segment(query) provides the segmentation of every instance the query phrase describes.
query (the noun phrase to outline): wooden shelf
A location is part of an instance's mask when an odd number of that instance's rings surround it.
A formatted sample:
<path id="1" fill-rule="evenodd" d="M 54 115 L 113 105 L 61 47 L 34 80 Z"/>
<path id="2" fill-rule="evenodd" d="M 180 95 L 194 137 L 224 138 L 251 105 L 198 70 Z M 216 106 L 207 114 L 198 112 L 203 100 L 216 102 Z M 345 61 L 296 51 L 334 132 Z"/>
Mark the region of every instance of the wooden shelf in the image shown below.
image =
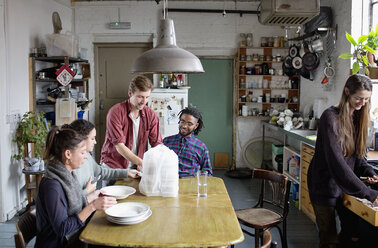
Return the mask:
<path id="1" fill-rule="evenodd" d="M 259 77 L 263 76 L 268 77 L 282 77 L 289 78 L 289 76 L 285 75 L 270 75 L 258 74 L 260 75 L 254 74 L 238 74 L 239 78 L 241 76 L 253 76 L 257 77 L 257 76 Z"/>
<path id="2" fill-rule="evenodd" d="M 244 104 L 248 103 L 255 104 L 290 104 L 297 105 L 300 103 L 296 102 L 298 103 L 288 102 L 282 102 L 284 103 L 276 102 L 237 102 L 240 104 Z"/>
<path id="3" fill-rule="evenodd" d="M 239 90 L 286 90 L 293 91 L 297 91 L 300 89 L 296 89 L 280 88 L 239 88 Z"/>
<path id="4" fill-rule="evenodd" d="M 247 46 L 243 47 L 238 47 L 241 49 L 245 48 L 246 49 L 283 49 L 285 50 L 290 48 L 288 47 L 256 47 Z"/>

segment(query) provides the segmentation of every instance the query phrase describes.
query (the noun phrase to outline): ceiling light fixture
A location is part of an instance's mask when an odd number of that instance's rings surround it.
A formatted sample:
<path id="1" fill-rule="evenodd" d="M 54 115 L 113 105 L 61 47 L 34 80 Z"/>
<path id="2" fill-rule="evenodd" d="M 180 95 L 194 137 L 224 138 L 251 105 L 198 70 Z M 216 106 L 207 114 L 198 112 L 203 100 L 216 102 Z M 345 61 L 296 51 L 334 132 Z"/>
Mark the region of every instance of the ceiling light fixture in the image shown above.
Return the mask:
<path id="1" fill-rule="evenodd" d="M 183 49 L 179 48 L 176 44 L 176 38 L 173 20 L 166 17 L 166 0 L 163 0 L 163 19 L 161 20 L 157 39 L 157 46 L 154 48 L 145 52 L 134 61 L 131 71 L 133 73 L 137 72 L 142 73 L 203 73 L 204 71 L 200 60 L 193 54 Z"/>

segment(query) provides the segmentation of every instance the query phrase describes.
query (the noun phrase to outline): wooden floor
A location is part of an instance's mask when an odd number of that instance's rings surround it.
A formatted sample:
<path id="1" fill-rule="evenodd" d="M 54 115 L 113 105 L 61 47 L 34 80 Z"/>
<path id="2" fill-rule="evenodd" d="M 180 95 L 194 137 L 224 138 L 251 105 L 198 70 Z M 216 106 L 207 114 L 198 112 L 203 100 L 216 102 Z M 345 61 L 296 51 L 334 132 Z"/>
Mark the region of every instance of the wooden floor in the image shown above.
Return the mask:
<path id="1" fill-rule="evenodd" d="M 318 238 L 315 224 L 296 208 L 292 204 L 289 212 L 288 221 L 288 248 L 318 248 Z M 256 201 L 258 193 L 259 184 L 250 179 L 236 179 L 225 176 L 225 170 L 214 170 L 214 176 L 220 177 L 224 180 L 232 202 L 235 209 L 247 208 L 253 205 Z M 17 216 L 11 220 L 5 223 L 0 223 L 0 248 L 14 247 L 14 243 L 13 236 L 16 231 L 15 224 L 17 220 Z M 245 236 L 245 241 L 235 246 L 237 248 L 254 247 L 254 239 L 251 237 Z M 275 228 L 271 230 L 274 241 L 278 241 L 279 247 L 282 247 L 280 241 L 279 235 Z M 27 246 L 32 248 L 34 245 L 34 240 Z"/>

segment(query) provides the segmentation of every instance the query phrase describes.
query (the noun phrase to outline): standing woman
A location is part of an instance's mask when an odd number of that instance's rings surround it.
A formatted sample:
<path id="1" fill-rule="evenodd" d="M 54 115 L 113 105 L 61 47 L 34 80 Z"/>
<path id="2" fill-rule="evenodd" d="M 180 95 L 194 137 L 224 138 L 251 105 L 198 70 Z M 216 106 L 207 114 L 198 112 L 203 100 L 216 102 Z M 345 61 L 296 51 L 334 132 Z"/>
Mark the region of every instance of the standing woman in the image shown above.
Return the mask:
<path id="1" fill-rule="evenodd" d="M 314 156 L 310 164 L 308 172 L 308 185 L 310 197 L 315 212 L 317 225 L 319 231 L 320 247 L 353 247 L 358 239 L 358 217 L 343 206 L 343 193 L 361 198 L 365 198 L 372 202 L 378 203 L 378 192 L 365 185 L 358 177 L 367 175 L 369 184 L 378 182 L 378 177 L 371 166 L 367 164 L 365 157 L 368 132 L 370 103 L 372 84 L 370 78 L 362 75 L 353 75 L 348 78 L 343 90 L 341 100 L 337 106 L 332 106 L 325 110 L 320 119 Z M 340 219 L 341 229 L 340 235 L 337 235 L 335 213 L 335 209 Z"/>
<path id="2" fill-rule="evenodd" d="M 115 198 L 102 196 L 100 197 L 94 193 L 88 197 L 89 204 L 84 196 L 76 177 L 72 173 L 73 170 L 79 168 L 87 158 L 85 136 L 80 135 L 72 129 L 53 127 L 47 135 L 45 155 L 44 158 L 47 163 L 46 168 L 46 175 L 42 178 L 36 202 L 37 235 L 35 247 L 80 247 L 81 243 L 78 239 L 80 232 L 89 216 L 96 210 L 103 210 L 117 203 Z"/>
<path id="3" fill-rule="evenodd" d="M 82 119 L 78 119 L 74 121 L 68 126 L 80 134 L 85 136 L 87 158 L 83 164 L 80 168 L 75 170 L 74 173 L 77 177 L 85 195 L 92 192 L 96 189 L 96 183 L 91 182 L 93 178 L 98 178 L 100 175 L 102 179 L 108 180 L 122 178 L 126 178 L 129 176 L 133 178 L 137 177 L 137 170 L 133 169 L 116 169 L 110 168 L 104 164 L 100 166 L 91 155 L 90 152 L 92 152 L 96 143 L 96 130 L 94 125 L 90 122 Z"/>

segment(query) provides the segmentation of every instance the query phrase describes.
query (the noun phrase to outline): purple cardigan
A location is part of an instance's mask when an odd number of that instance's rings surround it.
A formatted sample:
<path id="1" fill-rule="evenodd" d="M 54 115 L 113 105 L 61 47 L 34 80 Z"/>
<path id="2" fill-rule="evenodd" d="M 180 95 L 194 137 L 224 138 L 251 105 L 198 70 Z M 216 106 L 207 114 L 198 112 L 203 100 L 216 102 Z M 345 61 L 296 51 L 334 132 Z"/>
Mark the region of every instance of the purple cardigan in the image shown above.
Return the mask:
<path id="1" fill-rule="evenodd" d="M 348 157 L 344 157 L 337 135 L 334 131 L 333 127 L 339 112 L 336 107 L 330 107 L 324 111 L 320 119 L 318 129 L 315 153 L 309 167 L 308 174 L 308 185 L 311 203 L 319 205 L 335 206 L 338 199 L 342 197 L 342 193 L 344 193 L 361 198 L 365 198 L 372 202 L 377 198 L 378 192 L 365 185 L 359 178 L 359 176 L 371 176 L 375 175 L 374 169 L 367 163 L 366 159 L 360 159 L 355 155 Z"/>

